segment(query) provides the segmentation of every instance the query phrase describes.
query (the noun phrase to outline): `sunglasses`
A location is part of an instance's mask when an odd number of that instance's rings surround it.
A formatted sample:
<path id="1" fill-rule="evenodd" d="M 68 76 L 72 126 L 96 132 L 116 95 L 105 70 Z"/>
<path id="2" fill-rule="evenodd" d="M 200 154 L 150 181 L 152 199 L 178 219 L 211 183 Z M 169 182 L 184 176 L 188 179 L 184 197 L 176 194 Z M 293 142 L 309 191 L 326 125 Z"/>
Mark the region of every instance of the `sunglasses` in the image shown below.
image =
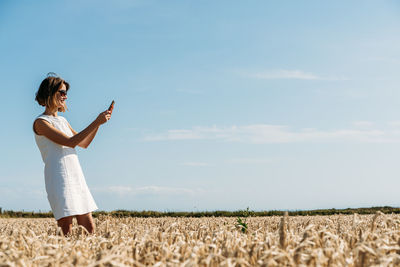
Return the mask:
<path id="1" fill-rule="evenodd" d="M 60 95 L 64 97 L 65 96 L 67 96 L 67 91 L 65 90 L 59 90 L 58 93 L 59 91 Z"/>

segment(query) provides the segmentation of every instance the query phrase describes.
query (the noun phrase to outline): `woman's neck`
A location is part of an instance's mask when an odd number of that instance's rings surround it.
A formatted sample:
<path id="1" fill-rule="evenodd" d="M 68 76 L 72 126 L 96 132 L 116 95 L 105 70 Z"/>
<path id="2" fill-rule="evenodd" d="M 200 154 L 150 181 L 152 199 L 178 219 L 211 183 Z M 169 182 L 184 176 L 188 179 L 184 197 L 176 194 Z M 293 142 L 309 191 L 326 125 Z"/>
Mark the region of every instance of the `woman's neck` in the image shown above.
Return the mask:
<path id="1" fill-rule="evenodd" d="M 43 114 L 52 116 L 57 117 L 58 115 L 57 109 L 53 110 L 51 110 L 47 107 L 46 106 L 45 112 Z"/>

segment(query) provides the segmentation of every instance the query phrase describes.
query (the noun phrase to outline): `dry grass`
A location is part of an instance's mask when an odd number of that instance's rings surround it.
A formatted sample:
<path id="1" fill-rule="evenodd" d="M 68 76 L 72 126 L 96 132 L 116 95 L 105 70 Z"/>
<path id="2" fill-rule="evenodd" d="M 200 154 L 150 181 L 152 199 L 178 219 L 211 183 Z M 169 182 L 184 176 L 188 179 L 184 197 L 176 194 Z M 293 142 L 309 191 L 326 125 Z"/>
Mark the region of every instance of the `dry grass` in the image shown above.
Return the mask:
<path id="1" fill-rule="evenodd" d="M 311 265 L 316 266 L 400 266 L 400 215 L 377 215 L 349 216 L 340 215 L 330 216 L 300 217 L 256 217 L 247 219 L 248 231 L 244 234 L 235 227 L 236 218 L 119 218 L 101 217 L 95 220 L 97 227 L 95 235 L 86 235 L 82 228 L 75 225 L 71 237 L 62 237 L 54 219 L 0 219 L 0 266 L 143 266 L 147 265 L 164 266 L 291 266 Z"/>

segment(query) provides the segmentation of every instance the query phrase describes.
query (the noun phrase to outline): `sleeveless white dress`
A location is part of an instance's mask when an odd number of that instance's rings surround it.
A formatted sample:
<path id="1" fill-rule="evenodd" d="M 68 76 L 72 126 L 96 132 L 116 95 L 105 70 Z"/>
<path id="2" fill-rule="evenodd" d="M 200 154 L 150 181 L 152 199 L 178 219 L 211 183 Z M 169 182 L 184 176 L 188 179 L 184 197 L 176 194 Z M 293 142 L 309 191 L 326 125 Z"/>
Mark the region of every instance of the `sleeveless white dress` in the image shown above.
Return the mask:
<path id="1" fill-rule="evenodd" d="M 47 195 L 52 211 L 56 220 L 67 216 L 80 215 L 88 213 L 98 209 L 98 208 L 87 186 L 75 149 L 57 144 L 53 142 L 44 136 L 35 134 L 35 139 L 45 165 L 44 169 L 45 183 Z M 74 136 L 68 125 L 67 120 L 61 116 L 56 117 L 42 114 L 36 118 L 46 120 L 56 128 L 68 136 Z"/>

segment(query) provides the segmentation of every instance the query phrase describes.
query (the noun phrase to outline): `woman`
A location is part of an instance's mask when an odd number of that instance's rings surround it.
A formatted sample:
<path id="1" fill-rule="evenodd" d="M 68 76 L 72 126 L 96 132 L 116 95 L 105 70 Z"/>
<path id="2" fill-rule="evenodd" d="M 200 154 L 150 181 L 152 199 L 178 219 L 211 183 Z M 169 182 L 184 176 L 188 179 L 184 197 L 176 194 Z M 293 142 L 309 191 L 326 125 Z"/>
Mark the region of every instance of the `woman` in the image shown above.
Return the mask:
<path id="1" fill-rule="evenodd" d="M 78 223 L 87 229 L 89 233 L 94 233 L 94 225 L 91 212 L 97 209 L 96 204 L 87 186 L 75 149 L 76 145 L 86 149 L 90 144 L 95 136 L 99 127 L 110 119 L 111 115 L 111 111 L 107 110 L 99 114 L 95 120 L 81 132 L 74 131 L 65 118 L 58 115 L 58 111 L 65 112 L 67 95 L 70 86 L 66 81 L 59 77 L 55 76 L 49 76 L 43 80 L 36 94 L 35 100 L 41 105 L 45 107 L 45 111 L 35 119 L 33 126 L 36 142 L 38 146 L 45 164 L 44 172 L 46 189 L 49 202 L 56 220 L 66 236 L 71 230 L 73 217 L 76 217 Z"/>

